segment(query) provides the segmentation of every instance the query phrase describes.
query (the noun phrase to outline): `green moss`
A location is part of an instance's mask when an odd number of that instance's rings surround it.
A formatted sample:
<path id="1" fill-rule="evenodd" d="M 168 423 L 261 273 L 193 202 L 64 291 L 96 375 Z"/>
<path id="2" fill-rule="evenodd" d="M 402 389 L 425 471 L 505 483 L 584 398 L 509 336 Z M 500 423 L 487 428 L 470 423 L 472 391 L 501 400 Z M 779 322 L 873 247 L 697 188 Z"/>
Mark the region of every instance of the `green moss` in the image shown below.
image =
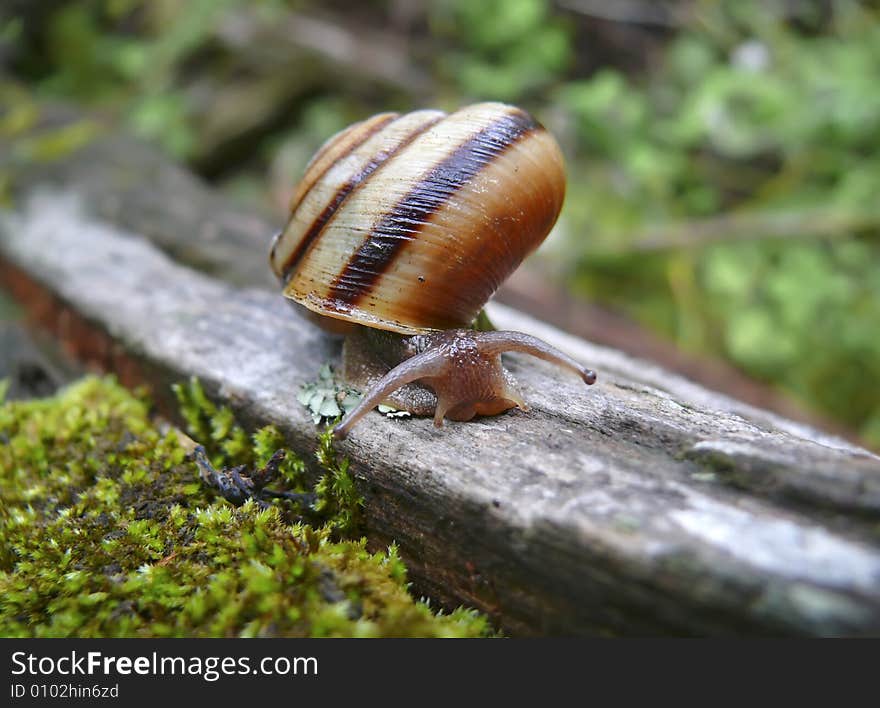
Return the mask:
<path id="1" fill-rule="evenodd" d="M 415 601 L 406 591 L 406 570 L 393 546 L 383 553 L 368 553 L 364 540 L 336 540 L 356 526 L 359 499 L 346 469 L 347 462 L 338 460 L 327 438 L 319 445 L 319 460 L 326 471 L 318 485 L 317 512 L 323 523 L 286 519 L 289 509 L 263 508 L 250 501 L 237 508 L 214 495 L 201 481 L 175 429 L 162 434 L 148 417 L 149 403 L 106 379 L 87 378 L 49 399 L 7 403 L 0 406 L 0 480 L 0 636 L 480 636 L 489 632 L 485 618 L 464 609 L 448 615 L 434 614 L 425 603 Z M 210 403 L 195 383 L 180 389 L 187 418 L 209 437 L 201 439 L 219 465 L 234 460 L 262 465 L 284 443 L 281 434 L 268 427 L 248 437 L 227 413 Z M 289 454 L 280 471 L 279 487 L 303 488 L 303 462 Z"/>
<path id="2" fill-rule="evenodd" d="M 192 378 L 187 384 L 176 384 L 172 386 L 180 406 L 180 411 L 187 424 L 187 432 L 197 441 L 205 447 L 213 464 L 218 467 L 227 465 L 250 464 L 254 463 L 252 446 L 245 431 L 237 424 L 230 409 L 216 406 L 205 394 L 198 380 Z M 276 442 L 281 442 L 279 437 Z"/>
<path id="3" fill-rule="evenodd" d="M 363 501 L 357 492 L 353 481 L 348 472 L 349 462 L 347 458 L 338 460 L 332 444 L 332 429 L 327 429 L 319 438 L 317 457 L 320 464 L 326 472 L 318 481 L 315 487 L 317 496 L 316 511 L 329 517 L 328 525 L 334 532 L 342 534 L 353 534 L 358 527 L 360 514 Z"/>

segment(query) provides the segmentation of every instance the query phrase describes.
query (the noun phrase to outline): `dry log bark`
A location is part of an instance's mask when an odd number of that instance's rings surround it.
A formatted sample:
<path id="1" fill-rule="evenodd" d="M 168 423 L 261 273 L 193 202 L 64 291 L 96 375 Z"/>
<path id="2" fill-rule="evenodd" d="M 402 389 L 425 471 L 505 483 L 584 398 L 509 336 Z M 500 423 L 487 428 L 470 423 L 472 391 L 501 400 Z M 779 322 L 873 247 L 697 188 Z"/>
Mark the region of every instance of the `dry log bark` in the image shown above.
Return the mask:
<path id="1" fill-rule="evenodd" d="M 571 337 L 507 308 L 493 306 L 489 312 L 497 325 L 542 336 L 598 371 L 600 381 L 590 389 L 543 363 L 511 355 L 508 361 L 532 409 L 435 429 L 428 419 L 387 419 L 373 412 L 339 448 L 349 459 L 365 503 L 367 530 L 372 544 L 399 543 L 417 590 L 450 605 L 464 603 L 487 611 L 506 631 L 516 634 L 724 634 L 877 635 L 880 627 L 880 458 L 843 441 L 707 390 L 649 364 Z M 260 214 L 234 210 L 194 178 L 146 148 L 121 137 L 106 136 L 60 162 L 16 171 L 15 206 L 0 215 L 0 274 L 5 287 L 84 359 L 118 371 L 125 381 L 149 381 L 162 401 L 170 383 L 194 375 L 250 424 L 274 423 L 285 432 L 292 447 L 307 457 L 314 446 L 316 427 L 295 398 L 300 384 L 314 379 L 321 363 L 338 355 L 339 344 L 298 316 L 272 287 L 265 260 L 269 241 L 278 225 Z"/>

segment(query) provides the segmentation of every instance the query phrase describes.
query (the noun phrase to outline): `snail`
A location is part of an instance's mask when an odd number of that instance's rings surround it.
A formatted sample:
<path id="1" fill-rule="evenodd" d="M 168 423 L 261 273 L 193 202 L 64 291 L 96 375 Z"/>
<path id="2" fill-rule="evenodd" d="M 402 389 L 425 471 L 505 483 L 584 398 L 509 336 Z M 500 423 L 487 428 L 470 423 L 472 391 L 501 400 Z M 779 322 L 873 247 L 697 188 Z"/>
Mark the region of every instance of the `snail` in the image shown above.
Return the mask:
<path id="1" fill-rule="evenodd" d="M 522 351 L 575 372 L 587 385 L 595 382 L 596 374 L 542 340 L 516 331 L 477 331 L 472 324 L 496 289 L 545 238 L 558 218 L 565 194 L 564 162 L 556 140 L 524 110 L 500 103 L 478 103 L 449 114 L 434 110 L 379 114 L 346 128 L 326 141 L 311 160 L 292 197 L 290 219 L 271 245 L 270 266 L 283 285 L 283 295 L 302 305 L 321 326 L 344 335 L 342 376 L 349 385 L 367 393 L 333 430 L 340 439 L 368 412 L 381 402 L 416 415 L 432 416 L 439 427 L 445 417 L 462 422 L 478 415 L 495 415 L 514 407 L 528 410 L 512 376 L 501 364 L 501 352 Z"/>

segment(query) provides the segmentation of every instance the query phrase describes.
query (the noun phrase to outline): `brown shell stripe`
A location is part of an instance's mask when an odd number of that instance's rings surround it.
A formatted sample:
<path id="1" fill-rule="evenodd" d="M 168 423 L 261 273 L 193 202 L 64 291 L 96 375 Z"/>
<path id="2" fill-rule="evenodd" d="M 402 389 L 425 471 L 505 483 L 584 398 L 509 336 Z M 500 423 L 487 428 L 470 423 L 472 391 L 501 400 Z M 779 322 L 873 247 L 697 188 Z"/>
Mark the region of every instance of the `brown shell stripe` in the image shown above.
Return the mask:
<path id="1" fill-rule="evenodd" d="M 405 245 L 414 239 L 431 215 L 439 211 L 451 196 L 519 139 L 541 126 L 526 113 L 519 111 L 503 116 L 467 140 L 436 166 L 414 187 L 379 221 L 366 240 L 350 259 L 329 289 L 327 301 L 351 306 L 368 296 L 374 285 L 393 262 Z"/>
<path id="2" fill-rule="evenodd" d="M 391 148 L 377 153 L 361 170 L 338 189 L 331 200 L 313 222 L 295 249 L 285 262 L 282 272 L 282 279 L 285 283 L 291 276 L 297 265 L 304 257 L 323 229 L 343 203 L 361 184 L 383 164 L 443 118 L 443 115 L 421 124 L 401 141 Z M 381 129 L 386 127 L 391 121 L 387 121 L 344 154 L 350 153 L 370 137 Z M 319 180 L 315 179 L 313 184 Z"/>
<path id="3" fill-rule="evenodd" d="M 295 212 L 313 188 L 326 174 L 336 162 L 350 154 L 400 115 L 395 113 L 379 114 L 352 126 L 327 140 L 308 163 L 303 179 L 298 185 L 291 199 L 290 213 Z M 285 231 L 282 230 L 273 241 L 270 253 L 270 263 L 274 264 L 276 248 Z M 279 274 L 285 281 L 289 270 L 287 262 Z M 288 261 L 294 259 L 292 254 Z"/>
<path id="4" fill-rule="evenodd" d="M 334 164 L 351 153 L 394 120 L 400 116 L 395 113 L 385 113 L 372 117 L 344 131 L 343 134 L 329 139 L 312 158 L 306 169 L 305 178 L 298 186 L 289 210 L 291 213 L 297 210 L 316 183 L 320 181 Z"/>

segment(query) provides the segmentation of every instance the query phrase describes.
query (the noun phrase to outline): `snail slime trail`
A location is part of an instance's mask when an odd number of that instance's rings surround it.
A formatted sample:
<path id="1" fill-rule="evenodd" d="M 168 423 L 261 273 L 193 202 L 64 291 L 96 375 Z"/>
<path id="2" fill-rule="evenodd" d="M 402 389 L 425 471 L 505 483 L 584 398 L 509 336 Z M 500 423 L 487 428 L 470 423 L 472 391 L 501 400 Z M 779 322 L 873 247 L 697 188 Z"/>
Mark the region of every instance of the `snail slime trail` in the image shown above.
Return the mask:
<path id="1" fill-rule="evenodd" d="M 564 160 L 555 139 L 524 110 L 500 103 L 480 103 L 448 114 L 428 109 L 405 114 L 383 113 L 356 124 L 331 137 L 310 161 L 293 197 L 289 221 L 271 246 L 270 264 L 283 286 L 283 294 L 307 310 L 325 329 L 345 333 L 342 374 L 347 384 L 366 393 L 362 401 L 333 431 L 341 438 L 370 410 L 381 402 L 421 416 L 433 416 L 438 427 L 445 418 L 465 421 L 477 415 L 495 415 L 514 407 L 528 410 L 513 378 L 500 362 L 502 352 L 525 352 L 576 373 L 587 385 L 595 382 L 595 374 L 549 344 L 521 332 L 478 332 L 470 327 L 487 301 L 523 260 L 543 242 L 559 215 L 565 196 Z"/>

